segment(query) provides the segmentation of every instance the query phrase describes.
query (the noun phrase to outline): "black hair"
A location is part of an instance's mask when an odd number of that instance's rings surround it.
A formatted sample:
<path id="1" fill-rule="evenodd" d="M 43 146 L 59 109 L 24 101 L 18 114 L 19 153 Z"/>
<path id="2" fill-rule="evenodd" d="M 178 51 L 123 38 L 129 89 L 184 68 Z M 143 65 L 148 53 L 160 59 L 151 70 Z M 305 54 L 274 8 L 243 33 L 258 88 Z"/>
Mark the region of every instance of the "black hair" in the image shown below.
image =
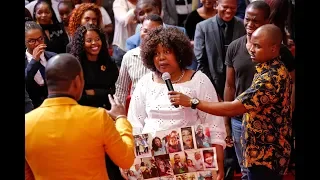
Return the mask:
<path id="1" fill-rule="evenodd" d="M 149 4 L 155 7 L 158 7 L 161 12 L 162 8 L 162 4 L 161 0 L 138 0 L 137 5 L 136 3 L 136 7 L 137 7 L 142 4 Z"/>
<path id="2" fill-rule="evenodd" d="M 163 20 L 162 19 L 159 15 L 155 14 L 149 14 L 151 15 L 146 16 L 144 20 L 144 21 L 147 20 L 148 20 L 159 23 L 161 26 L 163 24 Z"/>
<path id="3" fill-rule="evenodd" d="M 264 19 L 268 19 L 270 15 L 271 10 L 269 5 L 264 1 L 253 1 L 255 2 L 251 2 L 250 5 L 249 3 L 246 9 L 250 8 L 250 7 L 254 9 L 262 10 L 264 13 Z"/>
<path id="4" fill-rule="evenodd" d="M 29 21 L 33 21 L 33 18 L 30 12 L 26 7 L 25 10 L 25 22 Z"/>

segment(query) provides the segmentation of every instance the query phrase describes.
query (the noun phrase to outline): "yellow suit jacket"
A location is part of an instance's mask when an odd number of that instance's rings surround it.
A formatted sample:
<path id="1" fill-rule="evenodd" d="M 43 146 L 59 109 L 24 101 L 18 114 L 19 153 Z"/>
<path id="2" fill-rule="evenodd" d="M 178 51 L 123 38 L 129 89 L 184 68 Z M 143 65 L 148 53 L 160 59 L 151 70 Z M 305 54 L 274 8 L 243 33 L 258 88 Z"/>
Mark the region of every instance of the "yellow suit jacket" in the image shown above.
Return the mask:
<path id="1" fill-rule="evenodd" d="M 130 168 L 133 164 L 135 156 L 134 153 L 134 141 L 132 133 L 132 126 L 125 118 L 119 119 L 115 123 L 103 108 L 97 108 L 79 105 L 75 100 L 67 97 L 60 97 L 56 98 L 47 98 L 40 107 L 30 112 L 25 115 L 25 157 L 26 163 L 31 169 L 25 171 L 27 177 L 31 177 L 27 173 L 31 170 L 36 180 L 84 180 L 88 179 L 93 180 L 108 180 L 105 162 L 105 153 L 108 154 L 115 164 L 124 169 Z"/>

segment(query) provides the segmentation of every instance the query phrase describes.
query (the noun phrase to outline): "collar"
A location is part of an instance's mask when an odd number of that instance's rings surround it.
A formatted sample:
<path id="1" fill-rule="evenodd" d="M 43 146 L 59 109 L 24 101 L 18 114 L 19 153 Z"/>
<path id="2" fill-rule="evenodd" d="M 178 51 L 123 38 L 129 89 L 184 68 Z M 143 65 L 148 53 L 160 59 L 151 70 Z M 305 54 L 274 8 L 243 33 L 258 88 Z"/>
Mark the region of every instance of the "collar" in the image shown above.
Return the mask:
<path id="1" fill-rule="evenodd" d="M 25 52 L 28 62 L 29 62 L 33 59 L 33 55 L 30 54 L 26 48 L 26 54 Z M 45 56 L 44 55 L 44 51 L 40 56 L 40 60 L 41 62 L 45 62 L 46 60 Z"/>
<path id="2" fill-rule="evenodd" d="M 232 22 L 233 24 L 234 18 L 231 18 L 233 19 L 228 22 L 226 22 L 220 18 L 219 15 L 216 16 L 217 18 L 216 17 L 218 24 L 220 27 L 224 25 L 226 23 L 227 23 L 229 26 Z"/>
<path id="3" fill-rule="evenodd" d="M 45 99 L 43 103 L 42 103 L 40 107 L 58 106 L 65 105 L 76 105 L 78 104 L 77 101 L 69 97 L 52 97 L 54 98 L 49 98 Z"/>
<path id="4" fill-rule="evenodd" d="M 132 51 L 132 55 L 139 56 L 140 54 L 140 49 L 141 51 L 140 46 L 137 47 L 131 50 Z"/>
<path id="5" fill-rule="evenodd" d="M 275 65 L 280 63 L 280 61 L 281 57 L 279 56 L 277 57 L 262 63 L 258 63 L 256 66 L 256 69 L 258 73 L 259 73 L 265 70 L 270 68 L 271 65 Z"/>

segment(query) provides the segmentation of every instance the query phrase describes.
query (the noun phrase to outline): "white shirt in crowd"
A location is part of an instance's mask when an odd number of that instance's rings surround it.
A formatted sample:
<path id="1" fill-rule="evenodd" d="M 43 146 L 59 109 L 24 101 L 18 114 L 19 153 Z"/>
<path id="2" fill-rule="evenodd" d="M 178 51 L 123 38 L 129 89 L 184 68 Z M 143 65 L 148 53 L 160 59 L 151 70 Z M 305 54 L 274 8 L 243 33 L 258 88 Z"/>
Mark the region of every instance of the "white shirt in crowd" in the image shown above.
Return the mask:
<path id="1" fill-rule="evenodd" d="M 197 109 L 192 109 L 189 107 L 181 107 L 175 108 L 171 103 L 168 97 L 168 90 L 166 84 L 155 83 L 152 78 L 152 71 L 141 78 L 136 86 L 131 98 L 128 114 L 128 119 L 132 125 L 133 129 L 133 134 L 150 133 L 154 133 L 157 131 L 166 130 L 201 124 L 210 124 L 211 143 L 221 145 L 225 148 L 226 146 L 225 140 L 226 136 L 226 131 L 223 117 L 219 116 L 215 116 L 201 111 Z M 175 91 L 181 92 L 191 97 L 197 97 L 198 99 L 210 102 L 218 102 L 218 98 L 214 87 L 208 77 L 200 71 L 197 71 L 191 80 L 183 83 L 173 84 Z"/>
<path id="2" fill-rule="evenodd" d="M 113 3 L 113 9 L 115 21 L 115 28 L 114 32 L 113 43 L 112 44 L 117 46 L 124 51 L 126 51 L 126 46 L 125 48 L 126 40 L 126 39 L 135 34 L 136 23 L 134 21 L 134 13 L 135 5 L 126 0 L 115 0 Z"/>
<path id="3" fill-rule="evenodd" d="M 128 51 L 123 57 L 120 70 L 119 73 L 118 79 L 116 83 L 116 91 L 115 96 L 117 96 L 118 97 L 120 102 L 122 102 L 125 106 L 126 102 L 126 96 L 131 95 L 141 77 L 151 71 L 145 67 L 141 59 L 140 52 L 140 47 L 137 47 L 133 49 Z M 131 83 L 131 90 L 129 90 L 129 87 Z"/>

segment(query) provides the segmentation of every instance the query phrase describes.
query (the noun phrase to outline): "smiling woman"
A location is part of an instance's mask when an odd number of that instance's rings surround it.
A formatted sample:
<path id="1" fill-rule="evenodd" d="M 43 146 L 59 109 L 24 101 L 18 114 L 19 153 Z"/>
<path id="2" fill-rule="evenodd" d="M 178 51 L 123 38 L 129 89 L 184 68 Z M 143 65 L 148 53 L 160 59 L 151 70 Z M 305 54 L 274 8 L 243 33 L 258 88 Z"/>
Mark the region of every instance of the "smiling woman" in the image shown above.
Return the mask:
<path id="1" fill-rule="evenodd" d="M 76 29 L 72 42 L 72 48 L 70 53 L 74 55 L 80 62 L 83 69 L 83 73 L 85 81 L 84 90 L 81 99 L 79 100 L 79 104 L 88 106 L 97 107 L 101 107 L 106 109 L 110 109 L 111 107 L 108 96 L 108 94 L 114 95 L 115 91 L 115 83 L 118 77 L 118 69 L 115 63 L 111 59 L 108 53 L 107 45 L 104 33 L 98 26 L 91 24 L 87 24 Z M 121 177 L 119 169 L 110 159 L 106 154 L 106 164 L 108 172 L 108 176 L 112 179 L 120 179 Z"/>
<path id="2" fill-rule="evenodd" d="M 115 90 L 115 83 L 118 77 L 118 70 L 115 64 L 111 59 L 108 53 L 107 45 L 105 40 L 105 36 L 102 30 L 98 27 L 91 24 L 87 24 L 79 27 L 75 33 L 72 43 L 72 48 L 70 53 L 77 57 L 81 63 L 83 68 L 85 83 L 84 91 L 81 99 L 79 103 L 84 105 L 98 107 L 102 107 L 110 110 L 110 104 L 107 95 L 110 94 L 114 94 Z"/>

